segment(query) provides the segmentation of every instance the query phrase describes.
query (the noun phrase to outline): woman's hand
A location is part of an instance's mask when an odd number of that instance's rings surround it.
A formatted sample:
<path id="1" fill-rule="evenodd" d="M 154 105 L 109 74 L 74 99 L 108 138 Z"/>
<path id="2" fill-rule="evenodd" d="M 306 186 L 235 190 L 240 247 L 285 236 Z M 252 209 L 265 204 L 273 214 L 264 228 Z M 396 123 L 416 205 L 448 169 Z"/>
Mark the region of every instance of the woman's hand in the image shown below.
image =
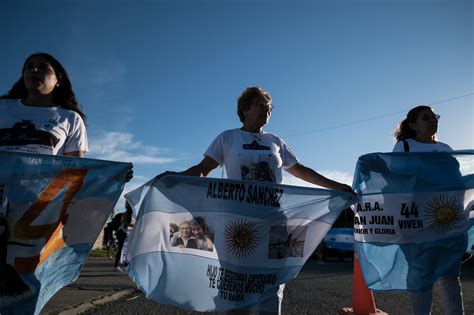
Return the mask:
<path id="1" fill-rule="evenodd" d="M 166 171 L 156 176 L 155 179 L 159 180 L 160 179 L 163 177 L 170 175 L 179 175 L 180 173 L 172 171 Z"/>
<path id="2" fill-rule="evenodd" d="M 207 176 L 211 171 L 219 166 L 219 164 L 211 158 L 207 156 L 204 157 L 204 158 L 199 164 L 195 165 L 184 171 L 180 172 L 167 171 L 158 175 L 154 178 L 159 179 L 160 179 L 165 176 L 170 175 L 175 175 L 198 176 Z"/>
<path id="3" fill-rule="evenodd" d="M 129 182 L 133 177 L 134 172 L 133 171 L 133 165 L 131 165 L 127 171 L 126 181 L 124 182 Z"/>
<path id="4" fill-rule="evenodd" d="M 339 183 L 338 187 L 336 187 L 336 191 L 337 190 L 348 192 L 353 194 L 356 195 L 355 191 L 353 190 L 351 186 L 345 184 Z"/>

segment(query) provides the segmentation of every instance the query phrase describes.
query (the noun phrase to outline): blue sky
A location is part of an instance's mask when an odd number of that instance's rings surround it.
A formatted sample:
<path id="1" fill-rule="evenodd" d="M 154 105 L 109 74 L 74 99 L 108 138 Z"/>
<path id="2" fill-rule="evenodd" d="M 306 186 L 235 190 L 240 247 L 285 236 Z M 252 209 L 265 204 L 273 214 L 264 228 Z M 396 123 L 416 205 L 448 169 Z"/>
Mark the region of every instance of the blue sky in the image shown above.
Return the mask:
<path id="1" fill-rule="evenodd" d="M 35 51 L 49 52 L 60 60 L 69 73 L 77 96 L 87 116 L 90 151 L 87 157 L 133 162 L 136 177 L 125 189 L 130 190 L 153 176 L 166 170 L 182 170 L 200 161 L 202 154 L 216 135 L 226 129 L 240 127 L 235 107 L 236 100 L 244 87 L 258 85 L 271 92 L 276 109 L 266 130 L 283 137 L 303 163 L 332 178 L 350 183 L 358 156 L 366 153 L 392 151 L 392 131 L 408 110 L 418 104 L 432 104 L 441 116 L 439 139 L 457 149 L 474 149 L 474 61 L 474 0 L 418 0 L 246 1 L 229 0 L 213 1 L 184 0 L 150 1 L 137 0 L 123 1 L 88 0 L 16 1 L 0 1 L 0 34 L 4 44 L 0 50 L 2 69 L 0 94 L 6 92 L 19 77 L 23 60 Z M 301 184 L 288 176 L 285 183 Z M 211 174 L 220 178 L 221 170 Z"/>

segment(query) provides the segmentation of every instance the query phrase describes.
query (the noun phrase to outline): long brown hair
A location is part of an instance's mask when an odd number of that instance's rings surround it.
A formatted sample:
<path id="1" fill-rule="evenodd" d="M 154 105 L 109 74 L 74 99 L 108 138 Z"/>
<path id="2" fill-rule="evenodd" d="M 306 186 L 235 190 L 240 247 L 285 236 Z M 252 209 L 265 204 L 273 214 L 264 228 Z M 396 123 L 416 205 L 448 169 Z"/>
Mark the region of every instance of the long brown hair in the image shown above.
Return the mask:
<path id="1" fill-rule="evenodd" d="M 404 139 L 416 138 L 416 132 L 410 127 L 410 123 L 415 123 L 418 118 L 419 114 L 424 110 L 428 110 L 432 111 L 432 107 L 425 105 L 420 105 L 413 108 L 407 113 L 407 117 L 402 121 L 398 125 L 394 132 L 394 140 L 398 141 Z"/>
<path id="2" fill-rule="evenodd" d="M 28 95 L 28 91 L 24 83 L 23 74 L 25 66 L 32 57 L 41 57 L 45 59 L 50 63 L 54 70 L 60 86 L 55 87 L 53 91 L 53 104 L 66 109 L 74 111 L 80 115 L 86 123 L 86 116 L 82 111 L 81 106 L 78 102 L 72 88 L 72 84 L 66 71 L 59 61 L 49 54 L 41 52 L 30 55 L 24 62 L 22 70 L 22 76 L 18 80 L 6 94 L 0 97 L 0 99 L 25 99 Z"/>

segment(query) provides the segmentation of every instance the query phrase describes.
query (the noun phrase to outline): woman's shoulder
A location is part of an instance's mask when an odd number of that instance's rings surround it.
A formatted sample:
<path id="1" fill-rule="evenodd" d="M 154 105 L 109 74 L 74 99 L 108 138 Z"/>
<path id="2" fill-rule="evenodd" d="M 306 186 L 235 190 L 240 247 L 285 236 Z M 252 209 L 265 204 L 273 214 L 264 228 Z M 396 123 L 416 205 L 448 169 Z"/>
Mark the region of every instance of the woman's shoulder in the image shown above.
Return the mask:
<path id="1" fill-rule="evenodd" d="M 453 148 L 449 145 L 443 142 L 438 141 L 436 144 L 437 144 L 437 147 L 443 151 L 453 151 Z"/>
<path id="2" fill-rule="evenodd" d="M 243 132 L 238 128 L 233 128 L 235 129 L 231 129 L 225 130 L 218 134 L 216 138 L 220 138 L 221 137 L 225 139 L 226 139 L 230 138 L 235 137 L 241 134 Z"/>
<path id="3" fill-rule="evenodd" d="M 72 125 L 84 124 L 84 122 L 81 116 L 76 111 L 58 106 L 53 109 L 57 112 L 58 116 L 65 120 L 69 121 Z"/>
<path id="4" fill-rule="evenodd" d="M 270 140 L 271 141 L 275 143 L 284 144 L 286 144 L 284 140 L 282 138 L 275 134 L 268 132 L 263 132 L 263 136 Z"/>
<path id="5" fill-rule="evenodd" d="M 454 151 L 448 144 L 438 141 L 435 143 L 424 143 L 416 141 L 415 139 L 410 138 L 408 139 L 400 139 L 395 145 L 392 152 L 435 152 L 450 151 Z"/>

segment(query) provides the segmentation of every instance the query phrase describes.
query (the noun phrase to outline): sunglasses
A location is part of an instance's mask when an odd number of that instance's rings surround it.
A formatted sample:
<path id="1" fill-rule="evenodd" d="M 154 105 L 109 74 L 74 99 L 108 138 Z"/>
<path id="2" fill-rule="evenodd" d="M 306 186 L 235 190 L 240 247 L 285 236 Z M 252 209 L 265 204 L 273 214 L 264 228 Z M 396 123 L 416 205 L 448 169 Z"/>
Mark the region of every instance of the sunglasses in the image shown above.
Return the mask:
<path id="1" fill-rule="evenodd" d="M 438 120 L 440 119 L 440 115 L 436 114 L 431 114 L 433 115 L 427 114 L 426 114 L 422 116 L 417 117 L 425 121 L 428 121 L 434 119 L 434 120 Z"/>
<path id="2" fill-rule="evenodd" d="M 256 102 L 256 106 L 262 109 L 269 110 L 271 112 L 275 109 L 274 105 L 270 103 L 258 102 L 257 104 Z"/>

